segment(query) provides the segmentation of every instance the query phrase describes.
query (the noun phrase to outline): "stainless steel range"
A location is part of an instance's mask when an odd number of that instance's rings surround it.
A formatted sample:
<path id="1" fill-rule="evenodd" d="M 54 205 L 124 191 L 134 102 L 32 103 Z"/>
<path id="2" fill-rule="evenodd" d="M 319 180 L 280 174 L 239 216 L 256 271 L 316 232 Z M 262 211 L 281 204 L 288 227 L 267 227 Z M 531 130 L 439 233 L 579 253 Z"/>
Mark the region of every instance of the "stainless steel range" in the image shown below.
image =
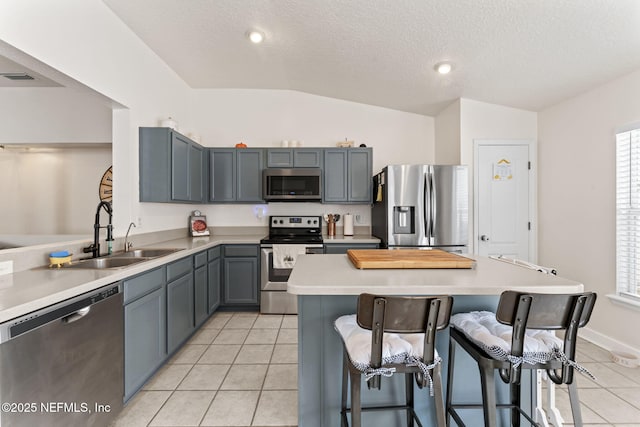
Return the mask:
<path id="1" fill-rule="evenodd" d="M 297 314 L 297 298 L 293 295 L 286 292 L 288 279 L 298 255 L 305 254 L 320 254 L 324 253 L 321 229 L 322 224 L 320 216 L 270 216 L 269 223 L 269 236 L 261 240 L 261 295 L 260 312 L 267 314 Z"/>

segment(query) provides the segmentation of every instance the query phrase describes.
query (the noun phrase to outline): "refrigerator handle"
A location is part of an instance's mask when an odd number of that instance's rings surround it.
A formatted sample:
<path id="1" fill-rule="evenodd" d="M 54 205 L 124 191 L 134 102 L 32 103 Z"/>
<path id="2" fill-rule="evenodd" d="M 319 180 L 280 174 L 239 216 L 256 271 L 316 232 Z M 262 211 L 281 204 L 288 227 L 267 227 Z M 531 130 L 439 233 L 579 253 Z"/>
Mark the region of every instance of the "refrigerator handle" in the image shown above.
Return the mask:
<path id="1" fill-rule="evenodd" d="M 425 172 L 424 176 L 423 189 L 423 223 L 425 236 L 428 240 L 430 245 L 430 230 L 429 228 L 430 224 L 430 220 L 429 216 L 430 212 L 430 193 L 429 172 Z"/>
<path id="2" fill-rule="evenodd" d="M 435 221 L 436 223 L 436 187 L 434 184 L 434 175 L 432 171 L 430 171 L 429 176 L 430 192 L 429 190 L 430 202 L 429 201 L 430 207 L 429 218 L 430 216 L 429 233 L 430 245 L 435 245 L 434 231 L 436 226 Z"/>

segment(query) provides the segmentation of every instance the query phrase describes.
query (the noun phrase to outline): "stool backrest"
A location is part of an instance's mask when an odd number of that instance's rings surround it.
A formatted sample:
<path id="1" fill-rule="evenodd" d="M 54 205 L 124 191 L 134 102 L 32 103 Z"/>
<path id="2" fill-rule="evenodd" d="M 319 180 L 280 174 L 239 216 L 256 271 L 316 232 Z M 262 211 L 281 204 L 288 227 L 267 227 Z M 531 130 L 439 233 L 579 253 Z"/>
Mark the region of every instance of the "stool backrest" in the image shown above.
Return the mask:
<path id="1" fill-rule="evenodd" d="M 575 294 L 543 294 L 506 291 L 501 295 L 496 315 L 498 322 L 513 326 L 511 349 L 511 354 L 515 356 L 522 356 L 526 329 L 549 330 L 565 330 L 563 351 L 569 360 L 575 360 L 576 341 L 578 328 L 585 326 L 589 320 L 597 297 L 595 293 L 590 292 Z M 549 371 L 550 376 L 555 383 L 567 383 L 572 381 L 573 367 L 564 365 L 561 376 L 556 371 Z M 512 367 L 510 375 L 501 371 L 501 375 L 505 381 L 513 382 L 519 380 L 519 370 Z"/>
<path id="2" fill-rule="evenodd" d="M 372 331 L 372 348 L 371 363 L 372 367 L 379 367 L 381 362 L 382 346 L 383 342 L 382 338 L 384 332 L 397 333 L 425 333 L 423 356 L 423 360 L 428 364 L 433 362 L 435 345 L 435 332 L 448 326 L 453 302 L 453 298 L 449 296 L 419 297 L 382 296 L 368 294 L 361 294 L 358 299 L 357 310 L 357 323 L 361 327 Z"/>

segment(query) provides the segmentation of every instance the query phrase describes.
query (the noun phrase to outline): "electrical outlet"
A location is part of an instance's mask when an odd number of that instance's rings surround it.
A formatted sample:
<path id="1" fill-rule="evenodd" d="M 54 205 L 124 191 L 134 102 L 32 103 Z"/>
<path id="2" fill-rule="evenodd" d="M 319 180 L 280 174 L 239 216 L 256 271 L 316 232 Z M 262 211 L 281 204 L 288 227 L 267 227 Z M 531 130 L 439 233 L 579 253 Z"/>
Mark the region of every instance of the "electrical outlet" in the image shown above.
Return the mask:
<path id="1" fill-rule="evenodd" d="M 0 276 L 10 274 L 14 273 L 13 272 L 13 260 L 9 260 L 7 261 L 0 262 Z"/>
<path id="2" fill-rule="evenodd" d="M 362 222 L 361 221 L 361 215 L 357 214 L 355 216 L 355 221 L 358 223 Z"/>

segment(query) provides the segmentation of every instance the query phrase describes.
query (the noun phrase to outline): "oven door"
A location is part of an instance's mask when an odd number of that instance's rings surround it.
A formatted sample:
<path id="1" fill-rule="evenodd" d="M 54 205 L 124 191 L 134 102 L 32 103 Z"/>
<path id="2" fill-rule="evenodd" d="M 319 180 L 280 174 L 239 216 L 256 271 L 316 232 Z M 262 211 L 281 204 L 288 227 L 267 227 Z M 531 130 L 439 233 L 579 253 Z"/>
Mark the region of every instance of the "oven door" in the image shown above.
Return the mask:
<path id="1" fill-rule="evenodd" d="M 262 281 L 261 286 L 261 290 L 266 291 L 287 291 L 287 282 L 292 270 L 288 268 L 274 268 L 273 261 L 273 251 L 271 247 L 263 247 L 261 257 L 261 275 Z M 305 254 L 320 254 L 324 253 L 324 249 L 322 245 L 305 245 Z"/>

